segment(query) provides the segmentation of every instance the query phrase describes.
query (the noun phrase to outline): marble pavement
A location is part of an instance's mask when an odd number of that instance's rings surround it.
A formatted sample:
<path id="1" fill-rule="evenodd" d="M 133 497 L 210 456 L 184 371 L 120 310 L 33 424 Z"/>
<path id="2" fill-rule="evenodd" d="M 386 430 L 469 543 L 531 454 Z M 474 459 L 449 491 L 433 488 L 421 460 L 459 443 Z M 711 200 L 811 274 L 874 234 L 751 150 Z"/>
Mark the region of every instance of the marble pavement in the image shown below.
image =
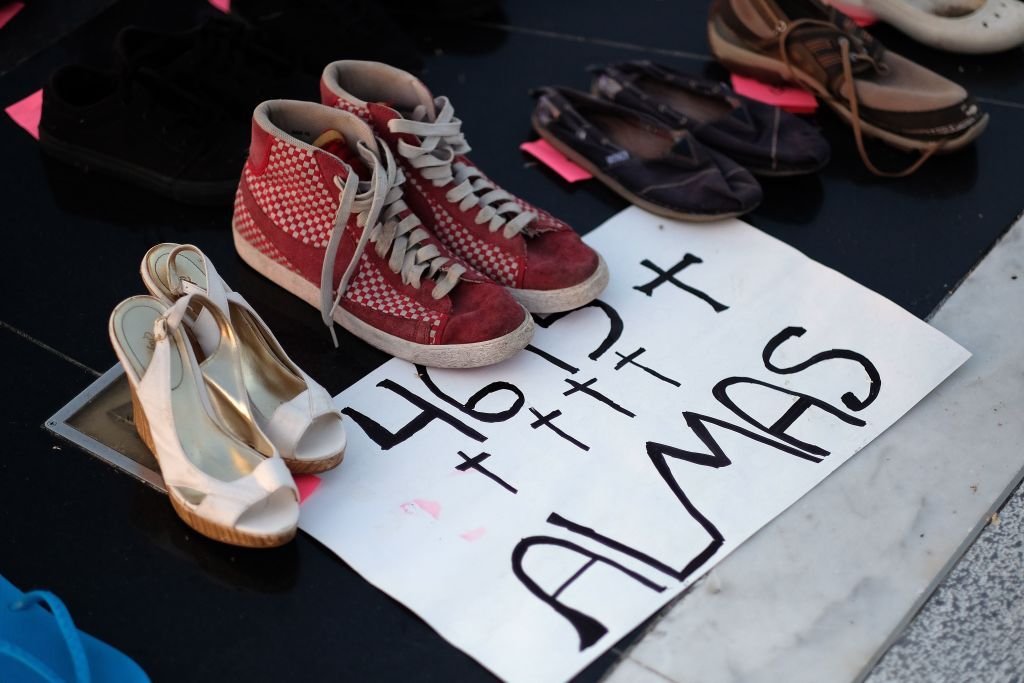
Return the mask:
<path id="1" fill-rule="evenodd" d="M 911 412 L 727 558 L 671 606 L 606 679 L 612 683 L 856 681 L 865 678 L 1019 483 L 1024 469 L 1024 223 L 1017 223 L 933 316 L 929 322 L 974 353 L 972 358 Z M 1019 621 L 1024 594 L 1020 537 L 1004 539 L 1010 556 L 997 565 L 1006 576 L 1001 585 L 986 579 L 997 558 L 985 539 L 964 563 L 968 570 L 955 572 L 935 596 L 938 601 L 962 594 L 961 606 L 930 605 L 871 679 L 872 683 L 899 680 L 974 680 L 957 674 L 958 667 L 985 681 L 1011 681 L 1024 670 L 1024 644 L 1004 641 L 999 662 L 979 650 L 965 668 L 954 662 L 971 656 L 971 635 L 991 633 L 979 620 L 1008 622 L 1019 639 L 1024 629 Z M 1003 515 L 1024 515 L 1024 505 L 1015 500 Z M 944 618 L 957 623 L 955 637 L 943 623 Z M 1024 527 L 1014 516 L 1008 529 Z M 985 610 L 963 609 L 970 604 L 987 606 Z M 961 612 L 960 618 L 950 619 L 950 610 Z"/>
<path id="2" fill-rule="evenodd" d="M 1023 682 L 1024 678 L 1024 533 L 1024 488 L 1019 487 L 993 523 L 989 524 L 957 565 L 928 600 L 924 607 L 868 676 L 865 683 L 904 683 L 908 681 L 953 681 L 961 683 Z"/>

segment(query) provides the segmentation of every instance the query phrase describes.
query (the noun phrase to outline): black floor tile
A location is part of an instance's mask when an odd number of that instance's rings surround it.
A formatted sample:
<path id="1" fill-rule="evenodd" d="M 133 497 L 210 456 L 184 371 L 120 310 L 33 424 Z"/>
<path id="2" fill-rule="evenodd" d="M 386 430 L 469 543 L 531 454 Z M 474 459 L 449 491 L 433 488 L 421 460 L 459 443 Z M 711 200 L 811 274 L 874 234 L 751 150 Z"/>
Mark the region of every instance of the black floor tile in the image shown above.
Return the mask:
<path id="1" fill-rule="evenodd" d="M 41 50 L 45 49 L 76 28 L 88 19 L 114 3 L 116 0 L 78 0 L 74 3 L 35 0 L 26 4 L 8 23 L 4 25 L 0 34 L 0 76 Z"/>
<path id="2" fill-rule="evenodd" d="M 638 2 L 596 3 L 585 0 L 569 0 L 561 2 L 549 2 L 545 0 L 519 0 L 506 3 L 503 17 L 493 18 L 485 21 L 518 29 L 549 33 L 558 40 L 584 40 L 598 44 L 618 44 L 624 48 L 635 47 L 649 53 L 653 51 L 676 52 L 705 56 L 710 55 L 706 37 L 707 9 L 710 3 L 703 0 L 642 0 Z"/>

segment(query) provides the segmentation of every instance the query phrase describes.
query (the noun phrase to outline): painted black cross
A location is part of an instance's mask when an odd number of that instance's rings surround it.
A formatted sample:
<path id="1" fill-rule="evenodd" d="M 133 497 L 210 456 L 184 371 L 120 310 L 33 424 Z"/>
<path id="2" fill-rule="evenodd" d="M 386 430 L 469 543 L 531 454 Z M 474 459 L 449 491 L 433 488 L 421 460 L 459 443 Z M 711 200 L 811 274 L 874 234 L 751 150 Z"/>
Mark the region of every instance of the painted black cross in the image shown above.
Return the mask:
<path id="1" fill-rule="evenodd" d="M 564 379 L 572 388 L 562 394 L 565 396 L 569 396 L 577 392 L 581 392 L 590 396 L 607 405 L 617 411 L 631 418 L 635 417 L 634 413 L 624 408 L 616 403 L 608 397 L 594 389 L 590 388 L 598 379 L 592 378 L 586 382 L 580 383 L 570 379 Z"/>
<path id="2" fill-rule="evenodd" d="M 697 297 L 709 305 L 718 313 L 728 309 L 727 305 L 722 304 L 705 293 L 677 280 L 675 276 L 690 265 L 703 263 L 702 259 L 688 252 L 683 259 L 667 270 L 663 270 L 649 260 L 645 259 L 640 264 L 657 273 L 657 277 L 644 285 L 634 286 L 634 289 L 642 292 L 648 296 L 653 296 L 653 290 L 665 283 L 669 283 Z"/>
<path id="3" fill-rule="evenodd" d="M 636 358 L 646 351 L 643 347 L 639 347 L 636 351 L 628 355 L 624 355 L 616 351 L 615 354 L 622 359 L 613 368 L 618 371 L 628 364 L 633 365 L 643 370 L 649 374 L 667 383 L 680 387 L 681 383 L 666 376 L 661 374 L 654 370 L 635 361 Z"/>
<path id="4" fill-rule="evenodd" d="M 497 483 L 513 494 L 517 494 L 517 489 L 512 486 L 495 474 L 484 467 L 481 463 L 485 460 L 490 457 L 490 453 L 482 452 L 478 455 L 471 458 L 461 451 L 458 451 L 458 455 L 462 458 L 463 462 L 455 466 L 457 471 L 465 472 L 471 469 L 475 470 Z"/>
<path id="5" fill-rule="evenodd" d="M 590 447 L 571 436 L 556 426 L 553 422 L 554 419 L 562 415 L 561 411 L 557 409 L 543 416 L 539 411 L 531 407 L 529 410 L 538 419 L 529 425 L 535 430 L 542 426 L 546 426 L 558 435 L 584 451 L 589 451 Z"/>

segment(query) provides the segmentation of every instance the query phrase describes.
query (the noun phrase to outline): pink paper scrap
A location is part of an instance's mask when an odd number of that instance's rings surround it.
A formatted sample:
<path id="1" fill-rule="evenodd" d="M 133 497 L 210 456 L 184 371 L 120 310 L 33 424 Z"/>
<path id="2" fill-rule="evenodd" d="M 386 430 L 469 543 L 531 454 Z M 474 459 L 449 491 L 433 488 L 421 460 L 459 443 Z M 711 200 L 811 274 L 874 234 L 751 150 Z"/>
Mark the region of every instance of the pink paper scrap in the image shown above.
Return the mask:
<path id="1" fill-rule="evenodd" d="M 535 141 L 522 143 L 519 148 L 528 153 L 547 166 L 568 182 L 572 183 L 594 177 L 590 173 L 567 158 L 545 140 L 541 139 Z"/>
<path id="2" fill-rule="evenodd" d="M 794 113 L 810 113 L 816 110 L 818 105 L 816 98 L 808 91 L 798 87 L 778 87 L 749 78 L 733 74 L 731 78 L 732 86 L 737 93 L 758 101 L 773 105 Z"/>
<path id="3" fill-rule="evenodd" d="M 439 519 L 441 512 L 441 506 L 438 502 L 429 500 L 419 499 L 414 499 L 413 503 L 422 510 L 435 519 Z"/>
<path id="4" fill-rule="evenodd" d="M 35 139 L 39 140 L 39 124 L 41 116 L 43 90 L 38 90 L 27 97 L 9 106 L 4 110 L 14 122 L 25 130 Z"/>
<path id="5" fill-rule="evenodd" d="M 230 13 L 230 0 L 208 0 L 210 5 L 224 13 Z"/>
<path id="6" fill-rule="evenodd" d="M 321 484 L 321 479 L 315 475 L 305 474 L 296 474 L 294 478 L 299 494 L 299 498 L 300 504 L 306 501 Z"/>
<path id="7" fill-rule="evenodd" d="M 25 6 L 25 2 L 11 2 L 0 5 L 0 28 L 7 24 L 12 18 L 22 10 Z"/>
<path id="8" fill-rule="evenodd" d="M 852 19 L 858 26 L 865 27 L 872 25 L 878 22 L 878 17 L 867 7 L 839 2 L 832 0 L 826 0 L 827 3 L 833 6 L 841 12 Z"/>

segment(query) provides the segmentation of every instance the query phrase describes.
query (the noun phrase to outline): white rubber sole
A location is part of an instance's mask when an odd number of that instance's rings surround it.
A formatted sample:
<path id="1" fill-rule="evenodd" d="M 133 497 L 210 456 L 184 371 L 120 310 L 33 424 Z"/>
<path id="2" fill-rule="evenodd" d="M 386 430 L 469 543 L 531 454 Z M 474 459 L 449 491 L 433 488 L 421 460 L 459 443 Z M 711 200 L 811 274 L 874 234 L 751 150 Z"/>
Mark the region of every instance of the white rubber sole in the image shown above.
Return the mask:
<path id="1" fill-rule="evenodd" d="M 598 297 L 607 285 L 609 278 L 608 268 L 602 257 L 598 256 L 599 260 L 598 267 L 592 275 L 582 282 L 570 287 L 557 290 L 539 290 L 507 288 L 511 295 L 531 313 L 545 314 L 556 313 L 574 310 L 589 303 Z"/>
<path id="2" fill-rule="evenodd" d="M 533 338 L 534 324 L 531 316 L 527 312 L 522 324 L 510 333 L 494 339 L 466 344 L 432 345 L 412 342 L 374 328 L 338 306 L 333 317 L 342 327 L 369 344 L 396 357 L 414 363 L 436 368 L 468 368 L 486 366 L 506 360 L 527 346 Z M 262 275 L 316 308 L 320 306 L 320 289 L 300 275 L 266 257 L 241 236 L 233 226 L 233 238 L 237 253 L 247 264 Z"/>
<path id="3" fill-rule="evenodd" d="M 790 68 L 780 59 L 774 59 L 739 46 L 722 33 L 723 29 L 713 20 L 708 23 L 708 35 L 712 54 L 730 71 L 774 84 L 789 83 L 796 79 L 797 84 L 809 90 L 824 102 L 849 124 L 852 120 L 852 113 L 845 105 L 834 99 L 824 86 L 805 72 L 795 67 Z M 865 135 L 881 140 L 893 147 L 906 151 L 925 151 L 931 148 L 935 141 L 917 139 L 903 136 L 884 129 L 862 120 L 861 129 Z M 973 142 L 987 127 L 989 117 L 986 113 L 977 123 L 957 136 L 945 139 L 936 153 L 942 154 L 956 151 Z"/>

